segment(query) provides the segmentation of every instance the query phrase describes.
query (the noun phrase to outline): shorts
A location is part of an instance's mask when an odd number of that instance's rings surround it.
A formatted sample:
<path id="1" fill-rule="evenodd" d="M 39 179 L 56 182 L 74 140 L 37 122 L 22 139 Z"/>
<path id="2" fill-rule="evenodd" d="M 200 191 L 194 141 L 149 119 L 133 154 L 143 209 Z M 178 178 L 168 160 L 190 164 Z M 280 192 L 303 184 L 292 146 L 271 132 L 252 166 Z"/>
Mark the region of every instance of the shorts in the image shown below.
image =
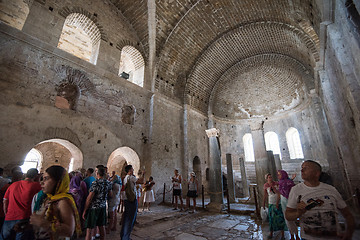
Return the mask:
<path id="1" fill-rule="evenodd" d="M 106 208 L 99 208 L 95 209 L 88 209 L 86 213 L 86 217 L 85 224 L 84 223 L 85 228 L 93 229 L 94 228 L 97 226 L 104 226 L 107 224 L 106 213 Z"/>
<path id="2" fill-rule="evenodd" d="M 181 196 L 181 189 L 173 189 L 173 195 L 176 196 Z"/>
<path id="3" fill-rule="evenodd" d="M 193 191 L 189 190 L 187 193 L 187 197 L 194 198 L 195 198 L 199 195 L 197 195 L 197 191 Z"/>

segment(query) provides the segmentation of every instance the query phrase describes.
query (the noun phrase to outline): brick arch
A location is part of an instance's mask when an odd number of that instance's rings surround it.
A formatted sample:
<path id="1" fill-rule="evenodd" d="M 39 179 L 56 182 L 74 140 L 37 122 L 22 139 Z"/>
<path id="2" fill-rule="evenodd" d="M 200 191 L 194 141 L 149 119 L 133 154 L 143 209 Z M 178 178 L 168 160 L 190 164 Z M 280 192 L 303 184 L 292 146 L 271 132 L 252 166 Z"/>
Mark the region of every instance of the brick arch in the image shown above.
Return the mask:
<path id="1" fill-rule="evenodd" d="M 77 134 L 70 129 L 66 127 L 62 128 L 52 127 L 48 127 L 45 131 L 43 136 L 43 140 L 41 141 L 45 141 L 49 139 L 63 139 L 68 141 L 75 145 L 76 147 L 80 148 L 81 146 L 81 142 Z"/>
<path id="2" fill-rule="evenodd" d="M 264 54 L 276 54 L 290 56 L 302 64 L 308 69 L 315 67 L 318 56 L 316 45 L 305 32 L 288 24 L 276 22 L 256 22 L 241 26 L 231 31 L 225 33 L 209 45 L 199 56 L 193 66 L 194 66 L 187 78 L 184 94 L 184 101 L 189 104 L 189 98 L 193 99 L 190 104 L 201 111 L 207 112 L 207 101 L 216 82 L 227 70 L 237 63 L 249 57 Z"/>
<path id="3" fill-rule="evenodd" d="M 122 51 L 124 47 L 129 46 L 130 46 L 137 50 L 141 55 L 143 59 L 144 63 L 144 65 L 147 60 L 146 54 L 144 52 L 139 46 L 139 43 L 134 42 L 130 40 L 121 40 L 121 41 L 117 43 L 116 48 L 120 50 L 121 51 Z"/>
<path id="4" fill-rule="evenodd" d="M 80 7 L 65 7 L 60 10 L 59 11 L 59 15 L 67 19 L 69 15 L 74 14 L 80 14 L 88 18 L 91 21 L 84 21 L 81 26 L 82 26 L 85 32 L 91 36 L 92 41 L 98 41 L 101 39 L 107 42 L 108 42 L 108 38 L 106 33 L 105 33 L 103 28 L 98 22 L 98 21 L 97 17 L 90 13 L 86 10 Z M 95 28 L 95 26 L 98 31 L 98 33 L 96 33 Z"/>
<path id="5" fill-rule="evenodd" d="M 61 80 L 62 80 L 61 83 L 67 82 L 73 84 L 77 85 L 80 91 L 80 95 L 82 93 L 89 93 L 95 96 L 97 96 L 98 95 L 95 88 L 94 84 L 90 81 L 85 72 L 81 71 L 82 70 L 75 69 L 69 66 L 63 65 L 57 67 L 55 71 Z"/>
<path id="6" fill-rule="evenodd" d="M 242 119 L 280 114 L 286 111 L 297 107 L 306 102 L 308 91 L 314 88 L 313 75 L 310 69 L 308 69 L 301 63 L 295 59 L 285 55 L 273 54 L 263 54 L 250 57 L 241 61 L 230 68 L 221 76 L 214 86 L 209 101 L 210 111 L 216 116 L 225 120 L 234 119 Z"/>

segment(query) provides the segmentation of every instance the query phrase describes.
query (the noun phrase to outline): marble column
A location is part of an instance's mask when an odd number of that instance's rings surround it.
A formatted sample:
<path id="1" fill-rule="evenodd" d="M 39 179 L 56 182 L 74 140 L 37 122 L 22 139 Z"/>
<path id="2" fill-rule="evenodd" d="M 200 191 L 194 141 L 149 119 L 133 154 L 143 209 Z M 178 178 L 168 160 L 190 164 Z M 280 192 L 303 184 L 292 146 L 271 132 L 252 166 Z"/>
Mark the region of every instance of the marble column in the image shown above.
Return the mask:
<path id="1" fill-rule="evenodd" d="M 269 166 L 268 155 L 266 149 L 263 126 L 264 122 L 262 121 L 251 121 L 250 124 L 252 135 L 254 151 L 255 160 L 255 164 L 256 178 L 259 194 L 259 204 L 262 204 L 263 198 L 263 186 L 265 183 L 265 174 L 270 172 L 269 171 Z"/>
<path id="2" fill-rule="evenodd" d="M 243 189 L 243 195 L 244 193 L 243 197 L 247 197 L 250 196 L 249 193 L 249 187 L 247 181 L 246 171 L 245 166 L 245 162 L 243 157 L 240 157 L 239 160 L 241 174 L 241 178 Z"/>
<path id="3" fill-rule="evenodd" d="M 231 154 L 227 153 L 226 155 L 227 173 L 227 182 L 229 198 L 230 203 L 235 203 L 235 186 L 233 173 L 232 160 Z"/>
<path id="4" fill-rule="evenodd" d="M 222 179 L 221 158 L 220 149 L 218 137 L 218 130 L 214 128 L 206 130 L 206 133 L 209 138 L 209 188 L 210 202 L 207 206 L 208 209 L 217 211 L 221 211 L 223 203 L 223 186 Z"/>

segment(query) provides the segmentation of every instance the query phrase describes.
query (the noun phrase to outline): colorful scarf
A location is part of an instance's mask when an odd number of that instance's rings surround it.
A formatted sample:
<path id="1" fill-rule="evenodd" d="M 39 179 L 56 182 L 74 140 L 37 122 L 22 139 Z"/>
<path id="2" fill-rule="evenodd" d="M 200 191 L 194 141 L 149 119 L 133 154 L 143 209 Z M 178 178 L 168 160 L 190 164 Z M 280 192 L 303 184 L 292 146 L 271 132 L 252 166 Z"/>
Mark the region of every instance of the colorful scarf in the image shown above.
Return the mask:
<path id="1" fill-rule="evenodd" d="M 281 179 L 279 179 L 279 190 L 280 194 L 286 198 L 290 197 L 289 196 L 290 191 L 293 186 L 295 186 L 294 182 L 290 179 L 289 178 L 287 172 L 283 170 L 278 170 L 278 174 L 279 172 L 281 176 Z"/>
<path id="2" fill-rule="evenodd" d="M 75 217 L 75 230 L 77 234 L 78 238 L 80 236 L 81 232 L 81 227 L 80 220 L 77 208 L 74 200 L 71 194 L 67 193 L 69 192 L 69 188 L 70 180 L 69 175 L 64 171 L 62 179 L 58 183 L 56 187 L 56 190 L 54 195 L 50 194 L 47 194 L 47 197 L 50 201 L 50 205 L 48 210 L 46 213 L 46 219 L 47 219 L 52 222 L 51 223 L 51 228 L 54 233 L 56 233 L 57 224 L 58 224 L 57 218 L 54 213 L 53 204 L 51 203 L 54 203 L 62 199 L 68 199 L 69 204 L 70 203 L 74 213 Z"/>

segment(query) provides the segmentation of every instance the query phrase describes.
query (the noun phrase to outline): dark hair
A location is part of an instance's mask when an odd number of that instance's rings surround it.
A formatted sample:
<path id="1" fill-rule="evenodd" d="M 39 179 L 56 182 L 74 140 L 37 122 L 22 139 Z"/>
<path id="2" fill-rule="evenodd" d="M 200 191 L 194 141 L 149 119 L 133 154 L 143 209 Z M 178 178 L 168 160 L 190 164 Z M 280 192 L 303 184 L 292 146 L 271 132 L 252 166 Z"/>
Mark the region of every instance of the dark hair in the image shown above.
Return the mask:
<path id="1" fill-rule="evenodd" d="M 61 167 L 63 166 L 53 165 L 46 169 L 46 173 L 48 173 L 52 179 L 53 179 L 57 182 L 59 182 L 62 178 L 64 174 L 65 168 Z"/>
<path id="2" fill-rule="evenodd" d="M 101 165 L 97 165 L 96 168 L 102 168 L 100 167 L 104 168 L 104 165 L 100 164 Z"/>
<path id="3" fill-rule="evenodd" d="M 2 169 L 4 168 L 0 168 L 0 175 L 2 175 L 4 170 Z"/>
<path id="4" fill-rule="evenodd" d="M 31 168 L 27 171 L 26 176 L 26 178 L 35 179 L 33 178 L 37 177 L 38 173 L 38 170 L 35 168 Z"/>
<path id="5" fill-rule="evenodd" d="M 11 174 L 14 174 L 16 172 L 22 172 L 22 170 L 20 166 L 16 166 L 11 169 Z"/>
<path id="6" fill-rule="evenodd" d="M 13 173 L 11 181 L 12 183 L 18 181 L 22 180 L 23 178 L 23 173 L 18 171 L 17 171 Z"/>
<path id="7" fill-rule="evenodd" d="M 150 175 L 149 180 L 153 180 L 153 177 L 151 176 Z"/>
<path id="8" fill-rule="evenodd" d="M 133 168 L 132 165 L 129 165 L 125 166 L 125 171 L 127 174 L 130 170 L 131 169 Z"/>
<path id="9" fill-rule="evenodd" d="M 89 171 L 92 175 L 94 171 L 94 169 L 92 168 L 88 168 L 88 170 L 86 171 Z"/>
<path id="10" fill-rule="evenodd" d="M 97 167 L 98 169 L 97 174 L 101 177 L 103 177 L 104 176 L 106 172 L 104 167 Z"/>
<path id="11" fill-rule="evenodd" d="M 306 160 L 305 159 L 304 164 L 305 162 L 312 163 L 313 167 L 314 165 L 316 169 L 317 170 L 321 173 L 322 172 L 322 168 L 320 164 L 318 162 L 311 160 Z"/>

